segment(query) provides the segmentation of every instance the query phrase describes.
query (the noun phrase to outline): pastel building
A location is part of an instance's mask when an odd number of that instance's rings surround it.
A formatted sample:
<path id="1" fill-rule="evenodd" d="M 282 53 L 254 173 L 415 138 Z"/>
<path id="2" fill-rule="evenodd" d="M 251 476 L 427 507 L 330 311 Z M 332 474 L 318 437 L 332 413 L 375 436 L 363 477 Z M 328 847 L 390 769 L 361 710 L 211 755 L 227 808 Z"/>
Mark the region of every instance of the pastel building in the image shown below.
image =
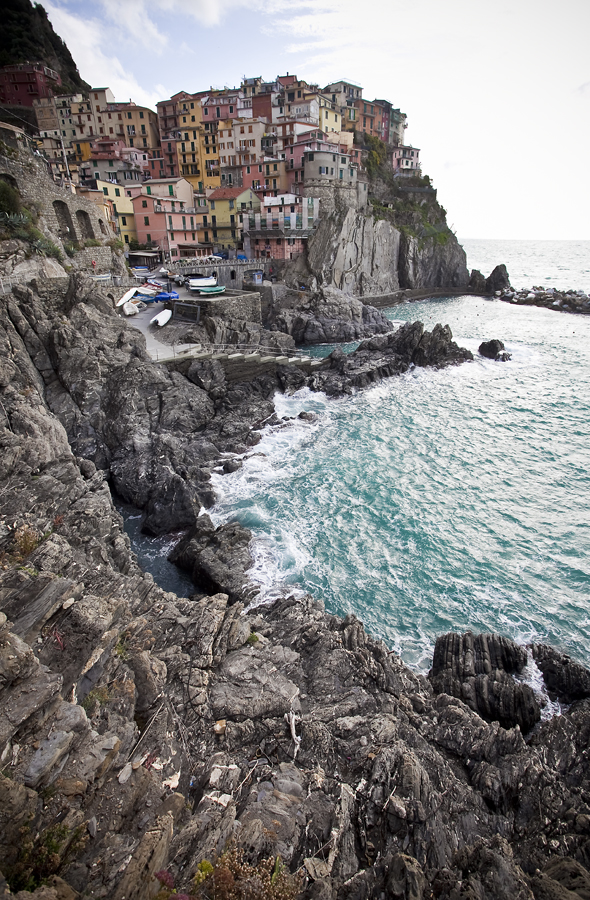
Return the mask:
<path id="1" fill-rule="evenodd" d="M 319 218 L 320 199 L 287 193 L 274 197 L 266 197 L 260 212 L 252 211 L 242 212 L 243 243 L 244 253 L 249 258 L 273 258 L 286 260 L 293 259 L 301 253 Z"/>
<path id="2" fill-rule="evenodd" d="M 394 174 L 413 174 L 420 173 L 420 167 L 419 156 L 420 150 L 411 146 L 398 146 L 393 149 L 391 157 L 391 163 L 394 170 Z"/>
<path id="3" fill-rule="evenodd" d="M 220 188 L 208 194 L 208 200 L 211 217 L 210 221 L 214 245 L 217 250 L 233 250 L 240 249 L 242 245 L 242 212 L 247 211 L 255 212 L 260 209 L 260 200 L 251 188 L 235 187 L 233 188 Z"/>
<path id="4" fill-rule="evenodd" d="M 207 229 L 208 207 L 187 206 L 179 199 L 177 194 L 171 195 L 164 192 L 159 196 L 147 192 L 149 182 L 141 192 L 132 197 L 138 243 L 163 251 L 165 257 L 170 261 L 183 257 L 190 257 L 204 254 L 205 249 L 199 240 L 199 233 Z"/>

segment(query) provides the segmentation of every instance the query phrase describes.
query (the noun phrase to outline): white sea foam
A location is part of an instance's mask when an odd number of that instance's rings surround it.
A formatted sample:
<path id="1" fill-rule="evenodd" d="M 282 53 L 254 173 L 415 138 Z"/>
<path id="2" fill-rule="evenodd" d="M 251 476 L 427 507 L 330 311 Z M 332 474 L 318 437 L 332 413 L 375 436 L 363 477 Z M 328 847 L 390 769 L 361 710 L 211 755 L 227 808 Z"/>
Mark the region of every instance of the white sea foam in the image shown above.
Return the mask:
<path id="1" fill-rule="evenodd" d="M 520 681 L 530 686 L 533 691 L 541 709 L 541 721 L 546 721 L 556 716 L 561 715 L 567 707 L 563 705 L 558 701 L 551 700 L 548 694 L 543 677 L 542 673 L 535 661 L 530 650 L 527 647 L 527 664 L 521 675 L 516 677 L 516 680 Z"/>

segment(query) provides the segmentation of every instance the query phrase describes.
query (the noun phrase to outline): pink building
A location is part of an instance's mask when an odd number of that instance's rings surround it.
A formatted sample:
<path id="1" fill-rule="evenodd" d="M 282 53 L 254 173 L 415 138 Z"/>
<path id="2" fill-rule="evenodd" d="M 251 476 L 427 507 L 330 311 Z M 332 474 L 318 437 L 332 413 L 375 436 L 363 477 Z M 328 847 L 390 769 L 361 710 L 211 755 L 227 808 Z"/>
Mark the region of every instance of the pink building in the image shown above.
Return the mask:
<path id="1" fill-rule="evenodd" d="M 163 251 L 165 257 L 173 261 L 181 257 L 192 257 L 198 255 L 202 248 L 199 241 L 199 230 L 207 225 L 208 207 L 199 207 L 179 208 L 179 203 L 170 198 L 156 197 L 141 193 L 132 198 L 138 243 L 150 245 Z"/>
<path id="2" fill-rule="evenodd" d="M 295 258 L 304 250 L 306 242 L 317 223 L 319 216 L 320 199 L 314 198 L 304 198 L 291 193 L 285 193 L 275 197 L 265 197 L 262 212 L 249 211 L 242 214 L 244 252 L 248 258 L 271 258 L 287 260 Z"/>
<path id="3" fill-rule="evenodd" d="M 401 145 L 396 147 L 392 152 L 392 165 L 394 173 L 405 174 L 420 174 L 420 167 L 419 156 L 420 150 L 414 147 Z"/>

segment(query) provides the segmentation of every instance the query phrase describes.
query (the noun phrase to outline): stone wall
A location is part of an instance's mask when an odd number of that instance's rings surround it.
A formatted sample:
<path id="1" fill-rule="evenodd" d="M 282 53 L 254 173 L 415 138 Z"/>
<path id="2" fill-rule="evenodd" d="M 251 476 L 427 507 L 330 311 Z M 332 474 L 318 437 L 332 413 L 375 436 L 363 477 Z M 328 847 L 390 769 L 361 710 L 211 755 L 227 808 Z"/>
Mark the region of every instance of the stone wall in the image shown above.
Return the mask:
<path id="1" fill-rule="evenodd" d="M 228 293 L 214 300 L 209 300 L 199 297 L 187 301 L 181 300 L 174 304 L 174 319 L 191 320 L 197 318 L 197 308 L 200 308 L 200 316 L 210 315 L 229 319 L 233 319 L 261 324 L 262 320 L 261 309 L 261 300 L 260 293 L 253 291 L 244 292 Z M 194 308 L 194 317 L 192 312 Z"/>
<path id="2" fill-rule="evenodd" d="M 114 237 L 111 230 L 101 217 L 95 204 L 55 184 L 48 173 L 45 159 L 24 146 L 16 150 L 0 145 L 0 178 L 17 188 L 25 205 L 38 210 L 40 216 L 38 226 L 62 251 L 64 243 L 79 243 L 89 239 L 94 239 L 105 243 Z"/>

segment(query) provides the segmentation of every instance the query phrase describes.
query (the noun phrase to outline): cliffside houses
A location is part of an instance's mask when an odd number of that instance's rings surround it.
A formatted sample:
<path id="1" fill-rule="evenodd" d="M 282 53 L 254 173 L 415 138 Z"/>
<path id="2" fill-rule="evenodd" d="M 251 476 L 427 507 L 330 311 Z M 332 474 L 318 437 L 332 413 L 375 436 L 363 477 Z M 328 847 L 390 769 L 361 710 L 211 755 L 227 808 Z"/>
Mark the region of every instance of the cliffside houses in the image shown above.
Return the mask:
<path id="1" fill-rule="evenodd" d="M 393 172 L 399 176 L 419 173 L 419 150 L 405 144 L 406 116 L 388 100 L 364 98 L 362 86 L 346 80 L 333 82 L 322 88 L 288 73 L 268 82 L 259 77 L 244 78 L 239 87 L 179 92 L 155 105 L 157 112 L 130 102 L 118 103 L 109 88 L 96 88 L 85 94 L 57 95 L 49 88 L 31 101 L 36 112 L 42 148 L 56 178 L 75 187 L 99 204 L 114 234 L 134 250 L 137 243 L 158 251 L 171 263 L 182 257 L 215 253 L 289 259 L 301 252 L 322 211 L 329 212 L 340 197 L 346 205 L 363 209 L 369 199 L 363 134 L 385 142 Z"/>

